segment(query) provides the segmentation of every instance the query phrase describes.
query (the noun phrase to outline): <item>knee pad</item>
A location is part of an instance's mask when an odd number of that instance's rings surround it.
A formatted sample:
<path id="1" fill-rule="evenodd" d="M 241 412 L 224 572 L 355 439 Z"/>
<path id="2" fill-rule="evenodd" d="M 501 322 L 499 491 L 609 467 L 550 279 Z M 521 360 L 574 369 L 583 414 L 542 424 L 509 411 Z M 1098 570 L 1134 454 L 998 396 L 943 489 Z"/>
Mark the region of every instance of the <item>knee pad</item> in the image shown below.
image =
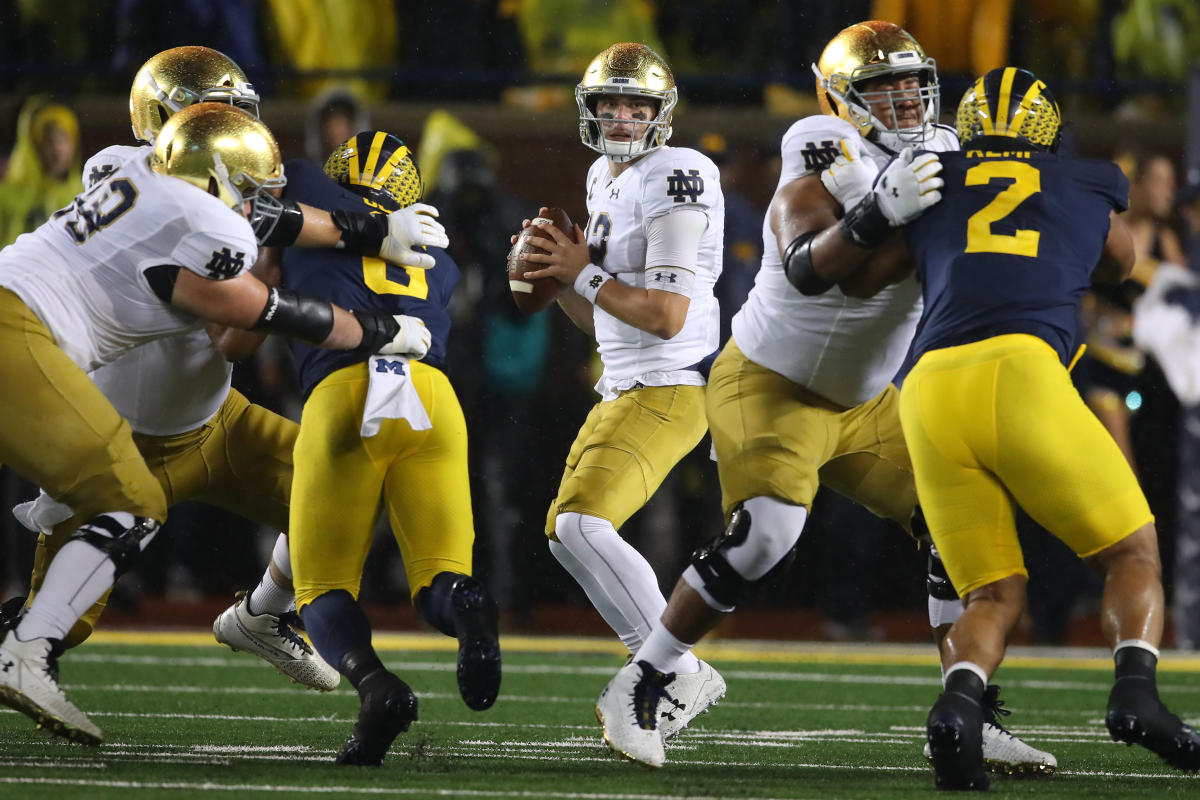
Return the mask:
<path id="1" fill-rule="evenodd" d="M 71 538 L 81 540 L 101 551 L 114 563 L 115 579 L 124 574 L 154 537 L 160 527 L 160 523 L 148 517 L 138 517 L 131 515 L 106 513 L 95 516 L 82 525 Z M 124 523 L 119 516 L 132 520 L 132 524 Z"/>
<path id="2" fill-rule="evenodd" d="M 956 601 L 960 599 L 948 577 L 944 565 L 936 548 L 931 545 L 929 549 L 929 554 L 927 572 L 927 592 L 930 598 L 942 601 Z"/>
<path id="3" fill-rule="evenodd" d="M 757 586 L 787 569 L 794 559 L 794 548 L 802 531 L 807 512 L 804 507 L 787 504 L 772 498 L 760 497 L 749 500 L 735 508 L 729 524 L 723 533 L 707 545 L 694 553 L 685 578 L 691 578 L 688 582 L 719 610 L 731 610 Z"/>

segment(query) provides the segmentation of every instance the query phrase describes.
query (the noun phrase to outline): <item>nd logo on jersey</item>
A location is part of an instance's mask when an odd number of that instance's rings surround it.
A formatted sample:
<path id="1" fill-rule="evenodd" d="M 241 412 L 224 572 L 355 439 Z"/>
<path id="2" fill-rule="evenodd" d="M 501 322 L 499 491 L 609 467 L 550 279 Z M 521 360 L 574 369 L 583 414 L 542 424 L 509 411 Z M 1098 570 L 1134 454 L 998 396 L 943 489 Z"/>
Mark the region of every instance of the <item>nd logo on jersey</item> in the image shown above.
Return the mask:
<path id="1" fill-rule="evenodd" d="M 213 251 L 210 261 L 204 266 L 214 278 L 219 279 L 231 278 L 239 274 L 244 268 L 245 253 L 241 252 L 233 253 L 227 246 L 218 251 Z"/>
<path id="2" fill-rule="evenodd" d="M 704 193 L 704 180 L 700 176 L 698 169 L 689 169 L 686 174 L 682 169 L 676 168 L 668 177 L 667 195 L 673 198 L 674 203 L 697 202 L 700 195 Z"/>

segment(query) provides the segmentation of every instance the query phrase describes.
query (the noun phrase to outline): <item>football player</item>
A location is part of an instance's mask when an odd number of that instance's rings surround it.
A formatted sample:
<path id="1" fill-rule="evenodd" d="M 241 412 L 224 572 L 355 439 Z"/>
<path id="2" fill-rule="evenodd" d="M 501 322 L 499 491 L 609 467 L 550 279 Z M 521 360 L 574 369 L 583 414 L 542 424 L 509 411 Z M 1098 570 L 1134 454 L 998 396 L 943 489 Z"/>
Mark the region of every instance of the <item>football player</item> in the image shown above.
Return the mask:
<path id="1" fill-rule="evenodd" d="M 460 693 L 470 709 L 485 710 L 495 702 L 502 677 L 496 606 L 485 586 L 471 575 L 474 533 L 467 468 L 467 435 L 460 403 L 443 369 L 450 324 L 447 306 L 460 275 L 457 265 L 441 247 L 428 252 L 433 268 L 402 267 L 343 251 L 286 249 L 272 279 L 303 293 L 358 308 L 405 315 L 423 322 L 424 348 L 412 357 L 363 357 L 293 343 L 304 403 L 296 454 L 289 529 L 297 608 L 317 651 L 353 684 L 360 697 L 359 720 L 335 760 L 344 765 L 380 765 L 394 738 L 417 720 L 417 698 L 405 681 L 385 668 L 371 645 L 371 627 L 356 598 L 380 505 L 385 509 L 405 565 L 413 603 L 427 623 L 459 641 L 457 672 Z M 341 211 L 370 209 L 392 214 L 413 206 L 422 194 L 421 181 L 412 153 L 397 137 L 378 130 L 357 133 L 329 156 L 323 171 L 306 160 L 287 161 L 289 181 L 283 198 Z"/>
<path id="2" fill-rule="evenodd" d="M 649 500 L 673 466 L 696 446 L 705 433 L 704 388 L 708 364 L 718 345 L 719 315 L 713 288 L 722 268 L 724 204 L 717 166 L 697 150 L 667 147 L 678 91 L 669 65 L 642 43 L 617 43 L 600 53 L 589 65 L 576 89 L 582 143 L 600 154 L 586 176 L 588 219 L 585 232 L 576 226 L 573 237 L 547 226 L 539 241 L 550 255 L 527 255 L 537 277 L 552 276 L 574 290 L 560 295 L 559 304 L 578 327 L 595 337 L 604 369 L 596 388 L 600 396 L 571 446 L 557 496 L 549 508 L 546 529 L 552 551 L 632 654 L 637 651 L 667 604 L 649 562 L 617 533 L 626 520 Z M 725 682 L 712 667 L 689 654 L 681 663 L 661 725 L 670 737 L 725 694 Z"/>
<path id="3" fill-rule="evenodd" d="M 186 500 L 202 500 L 277 530 L 286 530 L 292 471 L 292 452 L 298 425 L 248 401 L 230 385 L 232 366 L 203 329 L 143 344 L 92 374 L 93 380 L 134 431 L 134 441 L 167 495 L 168 507 Z M 90 158 L 83 169 L 85 186 L 91 187 L 128 160 L 146 156 L 166 120 L 178 110 L 200 101 L 228 102 L 257 116 L 259 97 L 240 68 L 224 54 L 206 47 L 191 46 L 168 49 L 150 58 L 136 73 L 129 98 L 132 129 L 141 146 L 109 146 Z M 340 677 L 288 625 L 292 591 L 287 539 L 280 534 L 269 565 L 258 585 L 216 619 L 213 634 L 227 646 L 259 655 L 297 682 L 319 690 L 335 689 Z M 43 492 L 35 502 L 17 507 L 17 517 L 32 530 L 45 532 L 39 540 L 27 606 L 41 587 L 49 561 L 82 521 Z M 321 211 L 306 207 L 300 244 L 332 244 L 319 238 L 331 221 L 352 219 L 362 215 Z M 85 641 L 103 611 L 107 593 L 77 622 L 62 644 L 67 649 Z M 425 228 L 415 245 L 444 243 L 444 232 L 435 220 L 425 216 Z M 397 246 L 390 255 L 398 260 L 415 263 L 425 255 Z M 407 208 L 395 218 L 411 222 L 416 211 Z M 275 240 L 283 233 L 277 224 L 271 234 Z M 257 217 L 255 221 L 280 218 L 274 214 Z"/>
<path id="4" fill-rule="evenodd" d="M 957 149 L 952 130 L 938 125 L 939 86 L 934 62 L 908 33 L 889 22 L 869 21 L 847 27 L 828 43 L 814 69 L 821 114 L 796 121 L 782 139 L 782 173 L 763 228 L 764 258 L 749 298 L 733 319 L 732 336 L 713 366 L 707 393 L 707 411 L 720 477 L 727 531 L 695 555 L 676 586 L 662 620 L 635 659 L 614 678 L 603 696 L 606 737 L 621 754 L 657 766 L 665 760 L 661 734 L 629 707 L 636 691 L 670 691 L 669 675 L 680 657 L 759 583 L 786 569 L 819 485 L 825 485 L 919 536 L 923 532 L 912 472 L 899 422 L 897 389 L 890 382 L 900 368 L 920 312 L 920 287 L 912 280 L 889 286 L 870 299 L 854 297 L 877 276 L 874 271 L 904 255 L 895 228 L 938 199 L 937 155 L 933 152 L 914 157 L 914 145 L 931 152 Z M 1057 766 L 1053 755 L 1029 748 L 991 720 L 987 722 L 988 757 L 999 771 L 1050 772 Z M 933 560 L 930 572 L 930 623 L 942 635 L 961 607 L 948 582 L 938 582 L 939 562 Z M 813 270 L 816 263 L 828 275 L 848 277 L 837 287 Z M 898 153 L 887 172 L 875 176 Z"/>
<path id="5" fill-rule="evenodd" d="M 20 623 L 0 643 L 0 700 L 59 734 L 83 743 L 98 744 L 103 734 L 63 693 L 57 683 L 57 657 L 68 631 L 151 541 L 166 515 L 166 496 L 133 443 L 130 428 L 87 375 L 140 343 L 197 329 L 204 322 L 278 332 L 329 348 L 354 350 L 361 355 L 411 352 L 420 344 L 420 321 L 367 310 L 350 312 L 329 303 L 267 286 L 246 271 L 259 250 L 248 218 L 264 194 L 284 184 L 278 148 L 270 131 L 252 115 L 222 103 L 200 103 L 176 113 L 162 128 L 151 157 L 128 160 L 33 232 L 0 251 L 0 380 L 22 391 L 5 393 L 0 418 L 0 461 L 43 488 L 85 521 L 51 562 L 42 588 Z"/>
<path id="6" fill-rule="evenodd" d="M 927 732 L 939 789 L 987 789 L 979 732 L 985 685 L 1003 658 L 1006 641 L 1023 610 L 1027 576 L 1013 518 L 1016 503 L 1105 577 L 1101 616 L 1105 638 L 1114 651 L 1115 683 L 1108 700 L 1106 724 L 1113 740 L 1145 746 L 1177 770 L 1200 770 L 1200 736 L 1162 705 L 1154 684 L 1164 607 L 1156 532 L 1149 506 L 1120 448 L 1079 396 L 1068 375 L 1080 299 L 1093 280 L 1115 285 L 1128 276 L 1135 261 L 1132 236 L 1118 213 L 1126 209 L 1130 186 L 1114 163 L 1056 154 L 1061 112 L 1045 84 L 1026 71 L 1006 66 L 980 77 L 958 105 L 957 128 L 963 151 L 943 157 L 944 201 L 909 226 L 907 239 L 924 293 L 925 309 L 911 352 L 915 363 L 900 392 L 900 414 L 930 532 L 966 607 L 949 632 L 943 654 L 945 689 L 928 715 Z"/>

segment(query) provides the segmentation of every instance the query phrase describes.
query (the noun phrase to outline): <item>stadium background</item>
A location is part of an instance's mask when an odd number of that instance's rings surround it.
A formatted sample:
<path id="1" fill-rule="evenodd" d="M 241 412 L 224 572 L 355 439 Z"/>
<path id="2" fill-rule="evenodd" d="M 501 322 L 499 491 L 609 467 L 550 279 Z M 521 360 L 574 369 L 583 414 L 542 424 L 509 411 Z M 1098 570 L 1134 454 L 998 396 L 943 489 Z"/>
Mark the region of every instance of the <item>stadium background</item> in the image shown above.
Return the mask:
<path id="1" fill-rule="evenodd" d="M 702 147 L 721 163 L 726 194 L 740 194 L 750 214 L 743 239 L 727 242 L 726 293 L 735 299 L 752 277 L 758 226 L 775 184 L 779 137 L 794 118 L 816 112 L 809 66 L 830 36 L 856 19 L 886 18 L 906 26 L 939 62 L 943 121 L 949 121 L 970 76 L 1007 62 L 1030 68 L 1046 80 L 1064 105 L 1072 147 L 1100 158 L 1131 151 L 1165 153 L 1177 163 L 1183 184 L 1200 183 L 1200 13 L 1187 0 L 1039 0 L 806 2 L 585 0 L 228 0 L 7 2 L 0 4 L 0 154 L 11 149 L 18 110 L 33 93 L 49 93 L 79 116 L 83 157 L 111 143 L 131 143 L 126 107 L 130 79 L 144 59 L 167 46 L 202 43 L 226 52 L 244 68 L 264 98 L 262 112 L 288 157 L 305 157 L 314 108 L 340 86 L 357 97 L 372 126 L 396 133 L 418 150 L 430 200 L 440 207 L 464 276 L 456 298 L 450 372 L 462 398 L 471 432 L 478 571 L 492 584 L 504 607 L 508 631 L 601 633 L 604 625 L 546 549 L 541 527 L 568 445 L 593 399 L 591 345 L 555 310 L 528 318 L 515 314 L 501 272 L 508 234 L 541 205 L 562 205 L 576 221 L 584 218 L 582 179 L 594 154 L 579 143 L 572 89 L 589 58 L 612 41 L 635 40 L 651 43 L 674 67 L 681 94 L 672 144 Z M 835 497 L 820 496 L 795 568 L 729 621 L 725 635 L 908 640 L 926 637 L 922 558 L 904 535 Z M 118 586 L 105 624 L 203 625 L 260 575 L 273 535 L 211 508 L 178 506 L 141 566 Z M 719 531 L 715 475 L 704 442 L 624 532 L 647 553 L 668 588 L 692 549 Z M 1026 641 L 1096 644 L 1098 588 L 1055 542 L 1029 532 L 1032 614 L 1021 635 Z M 1153 367 L 1144 372 L 1133 432 L 1140 475 L 1159 521 L 1168 591 L 1176 521 L 1178 406 Z M 391 537 L 380 536 L 364 581 L 363 598 L 379 628 L 416 628 Z M 34 541 L 5 511 L 33 491 L 5 470 L 0 487 L 0 599 L 23 592 Z M 299 403 L 284 347 L 237 366 L 234 383 L 254 400 L 294 417 Z"/>

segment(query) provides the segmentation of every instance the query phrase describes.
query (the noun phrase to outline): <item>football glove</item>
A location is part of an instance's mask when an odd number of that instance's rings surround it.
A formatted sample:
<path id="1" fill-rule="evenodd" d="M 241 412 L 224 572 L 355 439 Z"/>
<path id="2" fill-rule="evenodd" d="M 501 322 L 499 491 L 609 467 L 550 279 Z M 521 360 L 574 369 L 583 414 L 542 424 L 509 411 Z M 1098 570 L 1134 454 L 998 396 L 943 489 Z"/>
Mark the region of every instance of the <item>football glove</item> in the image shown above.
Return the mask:
<path id="1" fill-rule="evenodd" d="M 917 218 L 928 208 L 940 201 L 941 197 L 940 189 L 945 183 L 939 175 L 942 166 L 936 153 L 927 152 L 915 157 L 913 149 L 909 146 L 887 165 L 876 182 L 873 191 L 880 210 L 892 226 L 901 226 Z"/>
<path id="2" fill-rule="evenodd" d="M 435 259 L 431 254 L 415 251 L 415 247 L 447 247 L 449 241 L 444 228 L 437 219 L 438 211 L 431 204 L 416 203 L 387 215 L 387 233 L 380 247 L 380 258 L 395 264 L 427 270 L 435 265 Z"/>
<path id="3" fill-rule="evenodd" d="M 844 209 L 849 209 L 858 203 L 871 191 L 878 172 L 876 165 L 871 161 L 862 157 L 857 139 L 841 139 L 838 144 L 842 154 L 837 157 L 831 165 L 820 174 L 823 185 Z"/>
<path id="4" fill-rule="evenodd" d="M 380 354 L 385 355 L 402 355 L 417 359 L 424 358 L 431 344 L 431 333 L 420 318 L 406 315 L 390 315 L 385 312 L 366 310 L 351 310 L 363 329 L 362 340 L 354 352 L 364 355 Z"/>

